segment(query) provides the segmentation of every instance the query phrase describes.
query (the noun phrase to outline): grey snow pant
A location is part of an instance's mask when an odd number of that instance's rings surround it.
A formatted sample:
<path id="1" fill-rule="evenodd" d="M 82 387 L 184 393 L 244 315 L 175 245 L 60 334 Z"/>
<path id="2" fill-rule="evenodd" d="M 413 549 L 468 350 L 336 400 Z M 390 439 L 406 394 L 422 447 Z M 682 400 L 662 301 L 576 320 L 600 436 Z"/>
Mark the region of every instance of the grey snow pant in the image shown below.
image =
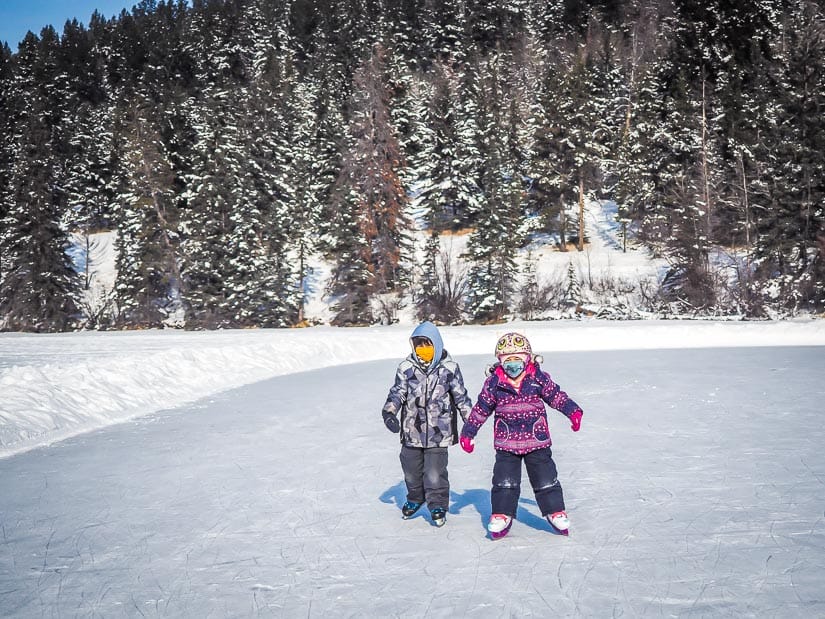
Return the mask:
<path id="1" fill-rule="evenodd" d="M 426 501 L 430 510 L 437 508 L 448 510 L 449 502 L 449 484 L 447 468 L 448 460 L 448 451 L 447 447 L 429 448 L 406 447 L 402 445 L 400 459 L 407 489 L 407 501 L 422 503 Z"/>

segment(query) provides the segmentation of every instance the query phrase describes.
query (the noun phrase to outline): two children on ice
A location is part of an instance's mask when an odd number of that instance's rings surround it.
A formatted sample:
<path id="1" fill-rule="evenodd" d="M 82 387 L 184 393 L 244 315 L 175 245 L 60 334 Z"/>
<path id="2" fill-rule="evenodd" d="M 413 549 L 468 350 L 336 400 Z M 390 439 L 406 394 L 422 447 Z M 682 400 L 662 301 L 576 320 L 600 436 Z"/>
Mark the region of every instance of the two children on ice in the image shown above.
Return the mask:
<path id="1" fill-rule="evenodd" d="M 409 518 L 427 501 L 435 525 L 442 526 L 446 521 L 449 494 L 446 448 L 456 442 L 457 412 L 464 422 L 459 439 L 462 449 L 470 454 L 474 450 L 475 435 L 490 415 L 494 413 L 494 446 L 496 453 L 491 492 L 492 514 L 488 526 L 491 537 L 497 539 L 508 532 L 515 517 L 519 498 L 523 462 L 542 514 L 555 529 L 566 535 L 569 526 L 562 491 L 552 453 L 545 403 L 568 417 L 573 431 L 579 431 L 583 411 L 540 367 L 541 358 L 534 356 L 528 339 L 519 333 L 508 333 L 497 341 L 495 352 L 498 361 L 485 381 L 476 403 L 471 409 L 459 367 L 444 350 L 440 334 L 433 323 L 423 322 L 413 333 L 410 341 L 414 351 L 399 366 L 394 383 L 382 412 L 388 429 L 397 433 L 401 425 L 401 461 L 408 493 L 402 512 L 403 518 Z M 431 456 L 428 452 L 434 449 L 440 450 Z"/>

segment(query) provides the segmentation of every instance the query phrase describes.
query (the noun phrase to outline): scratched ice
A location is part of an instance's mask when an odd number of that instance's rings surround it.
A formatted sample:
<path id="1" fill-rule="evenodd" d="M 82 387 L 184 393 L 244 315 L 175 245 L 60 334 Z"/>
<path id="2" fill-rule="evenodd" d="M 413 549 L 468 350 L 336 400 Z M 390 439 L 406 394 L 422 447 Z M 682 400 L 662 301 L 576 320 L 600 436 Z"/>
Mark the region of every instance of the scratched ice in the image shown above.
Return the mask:
<path id="1" fill-rule="evenodd" d="M 550 410 L 554 450 L 572 524 L 570 538 L 554 535 L 539 515 L 525 474 L 519 514 L 508 538 L 493 542 L 485 536 L 493 458 L 491 423 L 482 428 L 474 454 L 450 450 L 451 505 L 446 527 L 432 527 L 426 509 L 407 522 L 399 518 L 404 496 L 396 438 L 386 431 L 378 414 L 394 372 L 395 360 L 342 365 L 274 378 L 0 459 L 0 615 L 7 617 L 252 617 L 527 617 L 692 616 L 825 617 L 825 424 L 821 421 L 825 393 L 825 347 L 790 347 L 542 352 L 547 370 L 585 410 L 582 431 L 574 435 L 564 417 Z M 488 356 L 457 355 L 472 396 L 479 390 Z"/>

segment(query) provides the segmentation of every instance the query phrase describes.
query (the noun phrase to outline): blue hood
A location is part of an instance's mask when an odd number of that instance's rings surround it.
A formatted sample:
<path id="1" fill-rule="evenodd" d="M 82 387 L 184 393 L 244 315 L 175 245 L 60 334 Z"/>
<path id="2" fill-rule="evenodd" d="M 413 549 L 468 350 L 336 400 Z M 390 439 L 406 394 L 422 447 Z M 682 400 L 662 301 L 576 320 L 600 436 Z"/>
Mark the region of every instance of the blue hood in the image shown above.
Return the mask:
<path id="1" fill-rule="evenodd" d="M 442 339 L 437 327 L 432 322 L 426 321 L 418 325 L 413 332 L 410 338 L 410 344 L 413 349 L 413 357 L 415 358 L 414 348 L 412 345 L 412 338 L 420 336 L 426 337 L 432 341 L 434 346 L 434 355 L 433 362 L 428 365 L 428 370 L 437 366 L 441 360 L 444 352 Z"/>

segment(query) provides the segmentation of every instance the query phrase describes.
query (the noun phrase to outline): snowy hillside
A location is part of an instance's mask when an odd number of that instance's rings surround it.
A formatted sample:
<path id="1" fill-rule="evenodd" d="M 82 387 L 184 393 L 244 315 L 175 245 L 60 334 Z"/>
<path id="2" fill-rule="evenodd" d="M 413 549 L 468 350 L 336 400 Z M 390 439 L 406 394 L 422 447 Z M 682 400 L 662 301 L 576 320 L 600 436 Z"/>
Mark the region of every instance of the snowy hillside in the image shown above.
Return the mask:
<path id="1" fill-rule="evenodd" d="M 538 285 L 557 298 L 556 304 L 564 297 L 572 277 L 582 289 L 583 310 L 590 313 L 602 311 L 608 316 L 641 318 L 648 313 L 641 309 L 641 288 L 655 290 L 668 266 L 664 260 L 652 258 L 649 251 L 631 242 L 624 251 L 614 202 L 587 201 L 585 213 L 585 226 L 587 241 L 584 251 L 558 251 L 558 239 L 539 235 L 525 248 L 517 252 L 517 261 L 525 274 L 534 270 Z M 73 236 L 72 257 L 78 271 L 89 283 L 81 301 L 86 314 L 94 317 L 115 316 L 113 292 L 116 278 L 115 232 Z M 316 255 L 310 266 L 305 288 L 307 294 L 305 312 L 306 320 L 311 324 L 328 324 L 332 316 L 326 291 L 332 267 Z M 444 233 L 441 238 L 441 247 L 445 259 L 450 261 L 452 273 L 467 275 L 466 255 L 469 233 L 465 231 L 457 234 Z M 575 308 L 547 309 L 531 315 L 530 319 L 551 319 L 575 317 Z M 400 323 L 409 325 L 415 322 L 413 302 L 408 298 L 403 300 L 395 317 Z M 421 229 L 413 234 L 415 246 L 419 251 L 417 261 L 419 266 L 423 260 L 421 253 L 429 236 L 429 231 Z M 180 326 L 184 316 L 177 311 L 168 320 L 169 326 Z M 524 285 L 525 275 L 518 284 Z"/>

